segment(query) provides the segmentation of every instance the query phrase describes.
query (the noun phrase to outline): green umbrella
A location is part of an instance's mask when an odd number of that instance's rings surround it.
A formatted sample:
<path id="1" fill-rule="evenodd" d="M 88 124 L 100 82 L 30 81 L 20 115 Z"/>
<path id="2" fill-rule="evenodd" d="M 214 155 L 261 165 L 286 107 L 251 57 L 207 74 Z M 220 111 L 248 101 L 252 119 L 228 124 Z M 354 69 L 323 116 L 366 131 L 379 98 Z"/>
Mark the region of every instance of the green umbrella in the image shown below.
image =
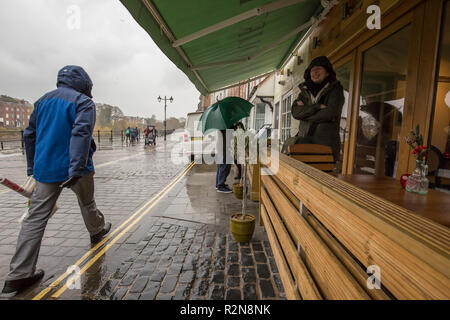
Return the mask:
<path id="1" fill-rule="evenodd" d="M 199 121 L 200 121 L 198 129 L 202 131 L 205 135 L 209 131 L 217 129 L 222 130 L 231 128 L 236 123 L 243 118 L 250 116 L 250 111 L 253 105 L 248 101 L 238 97 L 227 97 L 210 106 L 202 115 Z"/>

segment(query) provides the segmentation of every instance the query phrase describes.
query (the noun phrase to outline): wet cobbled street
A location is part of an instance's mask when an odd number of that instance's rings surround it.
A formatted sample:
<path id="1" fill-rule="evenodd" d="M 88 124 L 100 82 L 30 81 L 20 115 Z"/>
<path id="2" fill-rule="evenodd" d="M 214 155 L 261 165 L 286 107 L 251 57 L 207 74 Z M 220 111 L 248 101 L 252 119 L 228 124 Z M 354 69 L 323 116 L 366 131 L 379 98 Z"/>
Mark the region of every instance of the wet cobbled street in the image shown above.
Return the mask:
<path id="1" fill-rule="evenodd" d="M 176 165 L 171 158 L 172 142 L 160 139 L 155 147 L 144 148 L 143 144 L 127 147 L 97 151 L 94 157 L 95 169 L 95 196 L 98 207 L 113 226 L 109 235 L 93 248 L 82 219 L 75 194 L 65 188 L 58 201 L 58 210 L 49 221 L 41 247 L 38 267 L 46 271 L 44 279 L 37 285 L 19 295 L 14 299 L 111 299 L 115 300 L 226 299 L 285 299 L 280 277 L 264 229 L 258 223 L 252 241 L 248 243 L 236 243 L 229 230 L 229 216 L 241 211 L 241 202 L 231 194 L 217 193 L 214 187 L 216 165 L 180 163 Z M 25 211 L 27 199 L 0 185 L 0 286 L 8 272 L 10 260 L 14 252 L 20 226 L 18 220 Z M 21 184 L 26 180 L 26 161 L 22 154 L 0 157 L 0 175 Z M 258 218 L 258 202 L 248 201 L 248 211 Z M 234 174 L 232 170 L 227 182 L 232 185 Z"/>

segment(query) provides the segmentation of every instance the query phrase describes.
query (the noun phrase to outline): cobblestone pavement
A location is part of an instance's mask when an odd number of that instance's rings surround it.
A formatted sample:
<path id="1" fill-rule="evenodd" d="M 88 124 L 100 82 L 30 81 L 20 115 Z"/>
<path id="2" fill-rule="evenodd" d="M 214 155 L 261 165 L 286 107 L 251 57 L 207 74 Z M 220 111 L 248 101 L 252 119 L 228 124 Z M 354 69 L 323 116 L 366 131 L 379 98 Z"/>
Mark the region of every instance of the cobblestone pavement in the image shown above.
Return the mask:
<path id="1" fill-rule="evenodd" d="M 240 202 L 231 194 L 219 194 L 214 188 L 215 166 L 195 165 L 192 170 L 149 210 L 147 215 L 110 246 L 80 277 L 81 289 L 66 290 L 58 299 L 275 299 L 284 298 L 281 282 L 263 228 L 257 226 L 252 243 L 244 245 L 235 242 L 229 232 L 229 216 L 241 210 Z M 96 167 L 96 201 L 99 208 L 113 225 L 113 231 L 165 187 L 186 165 L 174 165 L 170 160 L 171 143 L 160 141 L 156 148 L 144 149 L 142 145 L 115 150 L 97 151 L 94 160 Z M 89 237 L 82 220 L 75 195 L 69 190 L 64 190 L 58 201 L 59 210 L 49 221 L 41 248 L 38 266 L 47 272 L 41 284 L 21 294 L 17 299 L 30 299 L 47 287 L 90 249 Z M 26 199 L 17 194 L 0 188 L 0 276 L 2 281 L 7 273 L 20 226 L 17 221 L 25 209 Z M 0 158 L 0 176 L 6 176 L 19 183 L 25 180 L 25 164 L 24 155 Z M 249 211 L 257 215 L 258 208 L 257 203 L 249 201 Z M 232 173 L 227 181 L 232 184 Z"/>
<path id="2" fill-rule="evenodd" d="M 101 288 L 95 292 L 87 292 L 83 294 L 92 294 L 92 298 L 118 300 L 123 299 L 164 300 L 177 299 L 201 300 L 208 299 L 220 300 L 263 299 L 273 299 L 278 298 L 283 290 L 280 278 L 274 261 L 272 252 L 267 241 L 254 240 L 250 243 L 240 244 L 235 241 L 230 234 L 225 234 L 212 231 L 208 231 L 207 225 L 166 218 L 160 218 L 155 221 L 145 236 L 137 244 L 128 257 L 122 260 L 121 264 L 107 279 Z"/>

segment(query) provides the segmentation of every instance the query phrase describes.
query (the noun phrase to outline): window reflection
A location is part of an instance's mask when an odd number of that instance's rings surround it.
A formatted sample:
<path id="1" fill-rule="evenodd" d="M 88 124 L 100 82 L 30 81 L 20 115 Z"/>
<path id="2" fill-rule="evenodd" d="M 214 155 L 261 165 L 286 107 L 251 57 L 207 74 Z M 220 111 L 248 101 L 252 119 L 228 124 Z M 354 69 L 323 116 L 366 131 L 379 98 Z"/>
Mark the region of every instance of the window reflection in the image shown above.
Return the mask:
<path id="1" fill-rule="evenodd" d="M 445 6 L 443 23 L 441 31 L 440 49 L 438 76 L 436 83 L 436 91 L 434 107 L 434 111 L 432 125 L 430 132 L 431 138 L 431 144 L 428 156 L 429 176 L 430 182 L 437 187 L 450 189 L 450 97 L 450 3 L 448 0 Z"/>
<path id="2" fill-rule="evenodd" d="M 386 176 L 395 177 L 397 167 L 401 125 L 405 98 L 409 42 L 411 31 L 411 26 L 407 26 L 363 53 L 363 73 L 362 77 L 357 139 L 355 158 L 355 174 L 372 174 L 378 176 Z"/>
<path id="3" fill-rule="evenodd" d="M 255 130 L 258 132 L 264 124 L 265 118 L 265 103 L 258 103 L 257 105 L 256 103 L 255 116 Z"/>

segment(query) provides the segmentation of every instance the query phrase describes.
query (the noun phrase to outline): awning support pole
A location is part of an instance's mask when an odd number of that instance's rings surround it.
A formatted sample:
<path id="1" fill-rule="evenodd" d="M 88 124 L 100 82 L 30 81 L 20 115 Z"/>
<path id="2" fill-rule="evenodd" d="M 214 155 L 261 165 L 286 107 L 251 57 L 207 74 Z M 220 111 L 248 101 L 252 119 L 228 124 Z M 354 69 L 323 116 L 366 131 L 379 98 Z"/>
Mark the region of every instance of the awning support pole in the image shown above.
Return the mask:
<path id="1" fill-rule="evenodd" d="M 164 33 L 170 42 L 173 43 L 176 39 L 170 29 L 167 25 L 157 9 L 151 0 L 142 0 L 142 2 L 152 16 L 159 25 L 161 29 Z M 193 66 L 189 59 L 181 48 L 175 48 L 179 54 L 185 62 L 189 68 Z M 194 70 L 192 70 L 195 75 L 205 89 L 209 92 L 209 88 L 206 85 L 203 80 L 198 73 Z"/>

